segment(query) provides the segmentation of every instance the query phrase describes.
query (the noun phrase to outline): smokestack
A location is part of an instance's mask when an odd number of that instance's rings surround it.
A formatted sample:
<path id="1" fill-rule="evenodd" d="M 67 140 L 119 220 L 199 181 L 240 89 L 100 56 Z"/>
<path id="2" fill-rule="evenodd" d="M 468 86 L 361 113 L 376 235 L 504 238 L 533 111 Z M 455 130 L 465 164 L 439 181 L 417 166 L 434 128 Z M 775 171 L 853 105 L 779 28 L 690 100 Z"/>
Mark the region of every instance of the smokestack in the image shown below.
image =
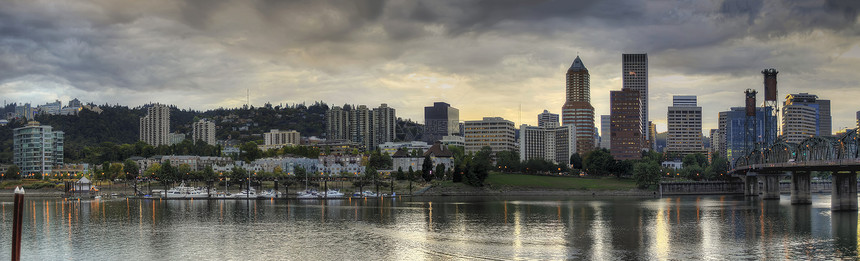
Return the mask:
<path id="1" fill-rule="evenodd" d="M 746 96 L 746 116 L 755 116 L 756 114 L 756 96 L 757 92 L 755 90 L 751 89 L 747 89 L 745 92 Z"/>

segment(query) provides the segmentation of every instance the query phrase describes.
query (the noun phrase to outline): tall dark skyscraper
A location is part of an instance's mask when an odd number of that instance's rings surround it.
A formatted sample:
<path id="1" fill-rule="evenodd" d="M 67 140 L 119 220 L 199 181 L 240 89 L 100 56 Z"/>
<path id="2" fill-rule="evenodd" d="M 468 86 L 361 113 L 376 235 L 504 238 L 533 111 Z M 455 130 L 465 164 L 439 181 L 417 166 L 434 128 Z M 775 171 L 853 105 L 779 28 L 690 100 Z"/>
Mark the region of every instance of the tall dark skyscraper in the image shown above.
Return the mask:
<path id="1" fill-rule="evenodd" d="M 649 119 L 648 92 L 648 59 L 647 54 L 622 54 L 622 76 L 623 84 L 622 89 L 631 89 L 639 92 L 640 98 L 640 115 L 641 133 L 645 134 L 644 140 L 649 143 L 647 147 L 653 149 L 652 137 L 649 137 L 648 125 Z"/>
<path id="2" fill-rule="evenodd" d="M 636 159 L 640 159 L 643 146 L 643 139 L 644 135 L 640 127 L 641 125 L 639 116 L 640 100 L 638 91 L 629 88 L 625 88 L 620 91 L 611 91 L 610 94 L 611 141 L 610 150 L 613 157 L 618 160 Z"/>
<path id="3" fill-rule="evenodd" d="M 594 149 L 595 145 L 594 136 L 595 138 L 594 109 L 590 102 L 590 75 L 587 69 L 582 62 L 578 55 L 566 74 L 566 101 L 562 109 L 562 126 L 573 126 L 576 139 L 576 148 L 578 153 L 582 155 Z"/>
<path id="4" fill-rule="evenodd" d="M 431 143 L 442 139 L 442 137 L 452 135 L 460 136 L 459 110 L 450 106 L 450 104 L 443 102 L 435 102 L 433 106 L 425 107 L 425 114 L 424 141 Z"/>

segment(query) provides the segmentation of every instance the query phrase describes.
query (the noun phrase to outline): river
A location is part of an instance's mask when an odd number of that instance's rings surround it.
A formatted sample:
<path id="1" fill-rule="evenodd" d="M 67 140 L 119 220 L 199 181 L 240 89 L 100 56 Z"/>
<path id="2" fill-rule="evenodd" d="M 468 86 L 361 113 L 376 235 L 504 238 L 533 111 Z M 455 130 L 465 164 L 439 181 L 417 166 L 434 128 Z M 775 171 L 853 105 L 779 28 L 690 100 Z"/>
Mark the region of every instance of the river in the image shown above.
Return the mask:
<path id="1" fill-rule="evenodd" d="M 813 194 L 813 205 L 791 206 L 787 195 L 777 202 L 739 196 L 690 196 L 658 198 L 524 197 L 511 198 L 499 197 L 388 199 L 352 199 L 321 201 L 269 200 L 141 200 L 133 199 L 95 200 L 27 199 L 24 214 L 22 260 L 333 260 L 542 259 L 642 260 L 691 259 L 731 260 L 744 259 L 818 259 L 856 257 L 858 252 L 858 212 L 830 212 L 830 194 Z M 12 210 L 11 199 L 4 198 L 0 204 L 0 258 L 7 258 L 11 253 Z"/>

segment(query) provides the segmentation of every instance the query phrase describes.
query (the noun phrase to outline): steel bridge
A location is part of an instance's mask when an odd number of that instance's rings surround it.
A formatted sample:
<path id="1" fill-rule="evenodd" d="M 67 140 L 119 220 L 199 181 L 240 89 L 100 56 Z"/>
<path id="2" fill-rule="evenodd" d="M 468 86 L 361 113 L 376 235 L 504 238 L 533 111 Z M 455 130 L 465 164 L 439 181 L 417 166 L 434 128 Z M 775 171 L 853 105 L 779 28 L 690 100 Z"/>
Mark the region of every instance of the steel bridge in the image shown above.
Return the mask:
<path id="1" fill-rule="evenodd" d="M 798 144 L 788 143 L 783 140 L 778 140 L 768 148 L 754 150 L 734 161 L 730 174 L 745 179 L 745 195 L 758 196 L 758 177 L 763 178 L 764 188 L 763 199 L 779 199 L 779 176 L 790 175 L 792 179 L 792 204 L 811 204 L 810 187 L 810 171 L 825 171 L 832 172 L 833 181 L 832 200 L 831 206 L 833 210 L 857 210 L 857 173 L 860 169 L 860 140 L 858 140 L 858 129 L 852 129 L 841 135 L 833 137 L 825 136 L 814 136 L 806 139 Z"/>

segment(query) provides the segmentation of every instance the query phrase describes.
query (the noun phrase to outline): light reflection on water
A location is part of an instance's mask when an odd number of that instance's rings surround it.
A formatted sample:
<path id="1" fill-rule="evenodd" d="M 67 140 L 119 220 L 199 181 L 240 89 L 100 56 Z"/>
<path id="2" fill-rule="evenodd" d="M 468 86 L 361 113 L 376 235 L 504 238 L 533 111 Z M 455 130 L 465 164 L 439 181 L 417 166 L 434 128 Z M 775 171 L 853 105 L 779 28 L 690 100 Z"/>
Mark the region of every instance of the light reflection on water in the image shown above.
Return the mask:
<path id="1" fill-rule="evenodd" d="M 612 198 L 608 199 L 548 197 L 518 198 L 476 198 L 376 199 L 359 199 L 295 201 L 263 200 L 256 201 L 178 200 L 58 200 L 26 199 L 22 259 L 117 260 L 166 259 L 177 260 L 342 259 L 585 259 L 613 260 L 666 259 L 811 259 L 857 257 L 858 249 L 858 213 L 830 212 L 830 195 L 815 194 L 812 205 L 792 206 L 787 195 L 778 201 L 732 196 L 700 196 L 638 199 L 632 198 Z M 0 256 L 9 256 L 12 206 L 8 199 L 0 203 Z"/>

